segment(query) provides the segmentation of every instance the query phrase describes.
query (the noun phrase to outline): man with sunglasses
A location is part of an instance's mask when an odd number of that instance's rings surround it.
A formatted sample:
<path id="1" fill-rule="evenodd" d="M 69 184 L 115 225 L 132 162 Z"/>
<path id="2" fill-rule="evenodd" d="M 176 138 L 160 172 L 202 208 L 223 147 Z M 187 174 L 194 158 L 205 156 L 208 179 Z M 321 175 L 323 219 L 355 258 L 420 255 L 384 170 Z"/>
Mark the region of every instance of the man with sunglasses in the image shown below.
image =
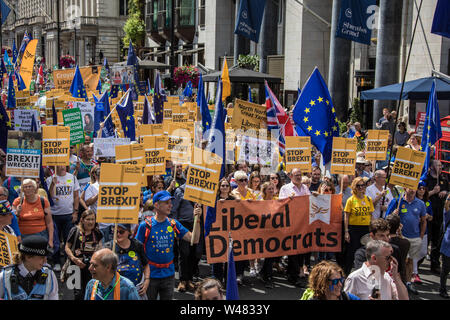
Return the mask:
<path id="1" fill-rule="evenodd" d="M 379 240 L 372 240 L 367 243 L 366 250 L 366 261 L 361 267 L 350 274 L 346 280 L 344 286 L 344 291 L 356 295 L 362 300 L 409 300 L 408 292 L 401 279 L 398 269 L 398 262 L 392 255 L 393 250 L 391 245 L 385 241 Z"/>

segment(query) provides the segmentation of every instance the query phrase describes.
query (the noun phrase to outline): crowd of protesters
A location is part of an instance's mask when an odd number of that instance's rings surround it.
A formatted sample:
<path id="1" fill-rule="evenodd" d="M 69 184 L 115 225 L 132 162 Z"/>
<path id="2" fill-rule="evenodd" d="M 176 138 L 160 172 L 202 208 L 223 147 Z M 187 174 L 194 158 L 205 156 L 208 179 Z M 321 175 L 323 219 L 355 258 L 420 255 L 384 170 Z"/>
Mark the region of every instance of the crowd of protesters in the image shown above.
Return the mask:
<path id="1" fill-rule="evenodd" d="M 96 216 L 102 159 L 93 159 L 93 144 L 89 140 L 78 150 L 71 148 L 70 166 L 45 167 L 46 181 L 44 187 L 39 179 L 23 179 L 5 176 L 5 154 L 1 157 L 0 222 L 2 231 L 15 235 L 19 238 L 19 254 L 14 261 L 14 265 L 4 268 L 0 275 L 0 299 L 58 299 L 55 273 L 67 270 L 68 265 L 75 265 L 80 269 L 81 287 L 74 290 L 74 298 L 90 300 L 135 299 L 173 299 L 174 290 L 195 292 L 195 299 L 222 299 L 226 280 L 226 263 L 213 263 L 204 281 L 196 283 L 200 276 L 199 262 L 204 254 L 203 220 L 194 218 L 203 214 L 200 205 L 184 199 L 187 170 L 166 160 L 166 175 L 151 177 L 148 186 L 142 189 L 138 225 L 97 223 Z M 348 300 L 405 299 L 418 293 L 416 286 L 421 284 L 419 265 L 426 259 L 430 259 L 430 271 L 440 276 L 440 296 L 447 299 L 446 281 L 450 268 L 450 248 L 448 178 L 442 171 L 442 164 L 437 160 L 433 160 L 426 180 L 420 182 L 418 190 L 405 189 L 386 183 L 391 157 L 387 156 L 386 161 L 368 162 L 362 151 L 357 154 L 355 175 L 326 175 L 319 166 L 320 160 L 312 164 L 311 174 L 296 168 L 287 173 L 282 162 L 275 171 L 263 171 L 261 166 L 240 161 L 228 166 L 226 176 L 219 183 L 218 200 L 248 200 L 257 201 L 282 199 L 293 196 L 342 193 L 342 251 L 333 253 L 316 252 L 236 262 L 237 285 L 248 282 L 249 278 L 259 278 L 269 290 L 274 287 L 274 273 L 284 276 L 292 285 L 306 289 L 301 299 L 332 300 Z M 393 156 L 397 146 L 406 146 L 417 151 L 419 136 L 407 133 L 405 123 L 401 122 L 394 141 Z M 357 123 L 342 136 L 354 136 L 363 143 L 367 135 Z M 392 114 L 386 110 L 377 127 L 392 130 Z M 155 237 L 159 231 L 167 233 L 167 240 L 164 247 L 158 249 Z M 379 270 L 379 277 L 372 281 L 368 276 L 374 269 Z M 19 284 L 11 287 L 7 280 L 16 279 Z"/>

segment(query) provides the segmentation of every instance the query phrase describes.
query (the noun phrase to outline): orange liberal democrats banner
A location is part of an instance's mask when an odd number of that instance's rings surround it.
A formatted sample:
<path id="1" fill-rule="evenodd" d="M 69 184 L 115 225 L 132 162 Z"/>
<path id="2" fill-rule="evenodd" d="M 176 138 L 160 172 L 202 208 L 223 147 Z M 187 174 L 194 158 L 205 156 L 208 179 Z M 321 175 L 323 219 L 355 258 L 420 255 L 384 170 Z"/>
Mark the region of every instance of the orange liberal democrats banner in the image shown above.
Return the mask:
<path id="1" fill-rule="evenodd" d="M 33 71 L 35 58 L 36 49 L 38 41 L 37 39 L 32 39 L 34 40 L 30 40 L 26 47 L 22 60 L 20 68 L 20 74 L 27 89 L 30 87 L 31 81 L 33 75 Z"/>
<path id="2" fill-rule="evenodd" d="M 95 91 L 99 81 L 101 69 L 101 66 L 88 66 L 84 67 L 79 67 L 83 82 L 87 92 L 91 91 Z M 65 91 L 69 91 L 75 72 L 75 68 L 67 69 L 53 70 L 53 74 L 54 84 L 56 89 L 62 89 Z"/>
<path id="3" fill-rule="evenodd" d="M 42 126 L 42 165 L 45 166 L 57 166 L 55 165 L 68 166 L 69 165 L 70 149 L 70 127 L 64 126 Z"/>
<path id="4" fill-rule="evenodd" d="M 97 222 L 110 223 L 126 223 L 137 224 L 140 204 L 140 191 L 142 168 L 138 166 L 108 163 L 103 163 L 101 169 L 97 207 Z"/>
<path id="5" fill-rule="evenodd" d="M 301 196 L 279 200 L 256 201 L 242 200 L 225 200 L 217 202 L 216 211 L 216 222 L 212 225 L 209 236 L 205 238 L 207 258 L 208 263 L 227 262 L 228 237 L 230 232 L 233 240 L 233 253 L 236 261 L 270 257 L 275 257 L 312 252 L 339 252 L 341 248 L 342 213 L 341 208 L 342 194 L 334 194 L 333 195 Z"/>

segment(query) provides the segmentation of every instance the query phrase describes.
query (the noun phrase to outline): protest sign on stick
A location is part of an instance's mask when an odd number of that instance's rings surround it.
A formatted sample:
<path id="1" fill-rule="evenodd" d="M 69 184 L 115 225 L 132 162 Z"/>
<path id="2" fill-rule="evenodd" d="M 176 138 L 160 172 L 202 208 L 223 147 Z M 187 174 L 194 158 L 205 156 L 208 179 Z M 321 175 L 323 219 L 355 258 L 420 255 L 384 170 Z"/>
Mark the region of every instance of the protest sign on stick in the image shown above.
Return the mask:
<path id="1" fill-rule="evenodd" d="M 76 145 L 85 142 L 85 137 L 83 129 L 83 125 L 80 108 L 70 108 L 72 109 L 63 110 L 62 113 L 64 126 L 70 127 L 70 145 Z"/>
<path id="2" fill-rule="evenodd" d="M 233 115 L 232 116 L 232 125 L 235 130 L 243 129 L 242 130 L 258 129 L 266 127 L 267 119 L 266 108 L 265 106 L 238 99 L 235 99 Z"/>
<path id="3" fill-rule="evenodd" d="M 36 132 L 8 131 L 7 153 L 6 160 L 6 175 L 9 176 L 31 178 L 39 178 L 40 166 L 42 133 Z"/>
<path id="4" fill-rule="evenodd" d="M 8 265 L 13 264 L 13 255 L 18 252 L 18 241 L 17 237 L 2 231 L 0 231 L 0 267 L 3 267 Z"/>
<path id="5" fill-rule="evenodd" d="M 165 175 L 166 166 L 165 143 L 165 138 L 162 136 L 145 136 L 142 143 L 144 147 L 145 155 L 145 174 L 150 176 L 157 175 Z"/>
<path id="6" fill-rule="evenodd" d="M 366 142 L 365 159 L 370 161 L 377 160 L 385 160 L 387 151 L 388 144 L 389 130 L 368 130 L 368 136 Z"/>
<path id="7" fill-rule="evenodd" d="M 398 147 L 395 160 L 390 177 L 389 183 L 402 186 L 402 187 L 417 190 L 418 184 L 421 176 L 424 163 L 426 156 L 426 152 L 416 151 L 408 148 L 402 147 Z"/>
<path id="8" fill-rule="evenodd" d="M 67 166 L 69 165 L 69 158 L 70 154 L 69 150 L 70 146 L 70 128 L 65 126 L 43 126 L 42 129 L 42 166 L 56 166 L 58 165 Z"/>
<path id="9" fill-rule="evenodd" d="M 199 203 L 211 207 L 215 207 L 216 199 L 216 195 L 218 188 L 220 174 L 222 163 L 222 158 L 207 151 L 194 147 L 194 155 L 190 158 L 194 160 L 189 166 L 186 181 L 185 193 L 184 194 L 184 199 Z"/>
<path id="10" fill-rule="evenodd" d="M 142 169 L 138 166 L 121 164 L 103 163 L 100 175 L 99 194 L 97 212 L 97 221 L 105 223 L 126 223 L 137 224 L 138 220 L 140 191 L 140 182 Z"/>
<path id="11" fill-rule="evenodd" d="M 297 136 L 288 136 L 284 139 L 286 139 L 286 171 L 290 173 L 292 169 L 296 168 L 300 168 L 302 173 L 310 173 L 312 168 L 311 163 L 311 149 L 312 151 L 311 142 L 311 138 L 308 136 L 303 137 Z"/>
<path id="12" fill-rule="evenodd" d="M 333 137 L 332 153 L 331 166 L 330 174 L 343 174 L 354 175 L 356 162 L 355 163 L 356 155 L 357 139 L 351 139 L 339 137 Z"/>

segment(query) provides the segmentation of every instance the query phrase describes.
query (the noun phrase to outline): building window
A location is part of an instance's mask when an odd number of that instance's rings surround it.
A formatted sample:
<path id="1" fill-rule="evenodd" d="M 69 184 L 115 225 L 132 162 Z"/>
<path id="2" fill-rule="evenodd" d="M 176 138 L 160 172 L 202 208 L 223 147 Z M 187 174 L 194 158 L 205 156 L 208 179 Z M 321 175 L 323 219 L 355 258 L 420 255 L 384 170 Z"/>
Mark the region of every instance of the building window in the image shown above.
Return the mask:
<path id="1" fill-rule="evenodd" d="M 178 25 L 183 26 L 194 26 L 195 22 L 195 11 L 194 0 L 178 0 L 177 2 L 178 24 Z"/>
<path id="2" fill-rule="evenodd" d="M 119 0 L 119 15 L 122 16 L 127 16 L 128 14 L 129 8 L 128 4 L 129 0 Z"/>
<path id="3" fill-rule="evenodd" d="M 199 13 L 199 24 L 200 28 L 204 28 L 205 26 L 205 0 L 200 0 Z"/>

